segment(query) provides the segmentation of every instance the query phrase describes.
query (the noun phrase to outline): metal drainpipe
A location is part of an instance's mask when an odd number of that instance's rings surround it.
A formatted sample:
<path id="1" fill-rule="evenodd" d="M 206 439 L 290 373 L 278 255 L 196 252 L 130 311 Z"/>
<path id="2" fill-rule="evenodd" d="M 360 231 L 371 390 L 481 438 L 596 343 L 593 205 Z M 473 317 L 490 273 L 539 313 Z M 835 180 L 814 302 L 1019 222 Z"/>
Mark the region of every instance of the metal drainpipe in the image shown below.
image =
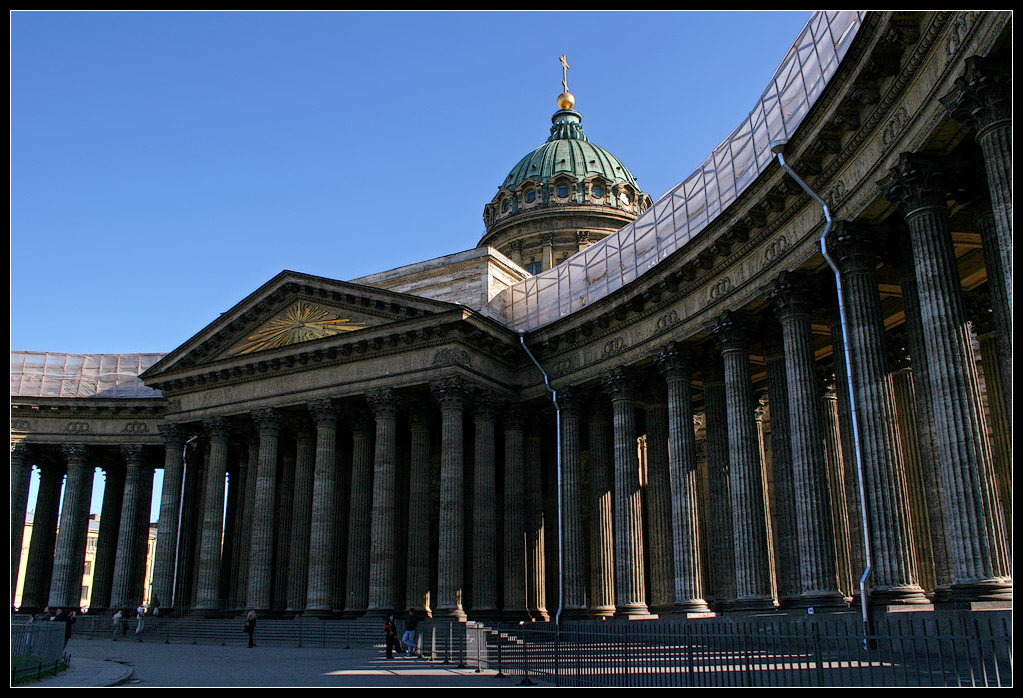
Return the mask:
<path id="1" fill-rule="evenodd" d="M 171 609 L 176 608 L 176 593 L 178 577 L 178 566 L 180 558 L 180 553 L 181 537 L 182 533 L 181 526 L 183 514 L 187 469 L 187 459 L 188 445 L 195 441 L 199 435 L 194 435 L 186 441 L 183 448 L 182 463 L 182 476 L 179 494 L 179 509 L 177 515 L 177 531 L 175 545 L 175 555 L 172 588 Z"/>
<path id="2" fill-rule="evenodd" d="M 775 154 L 780 165 L 798 184 L 809 195 L 821 206 L 826 220 L 825 228 L 820 239 L 820 246 L 823 257 L 831 268 L 835 278 L 843 340 L 844 358 L 846 370 L 847 388 L 850 398 L 850 412 L 857 469 L 865 558 L 865 568 L 859 581 L 861 597 L 862 620 L 865 631 L 869 628 L 868 601 L 866 583 L 872 569 L 872 559 L 863 463 L 858 414 L 856 403 L 853 372 L 849 334 L 842 282 L 839 269 L 827 250 L 826 237 L 832 226 L 830 209 L 822 198 L 806 184 L 786 162 L 783 153 L 788 141 L 781 140 L 771 143 L 771 150 Z"/>
<path id="3" fill-rule="evenodd" d="M 551 394 L 551 398 L 556 411 L 557 472 L 558 524 L 558 580 L 559 598 L 555 619 L 556 633 L 560 634 L 560 619 L 562 611 L 563 597 L 563 558 L 564 554 L 563 541 L 563 510 L 562 473 L 561 418 L 561 409 L 557 401 L 557 392 L 550 385 L 548 375 L 537 360 L 524 341 L 525 330 L 518 330 L 520 342 L 524 350 L 543 376 L 546 388 Z"/>

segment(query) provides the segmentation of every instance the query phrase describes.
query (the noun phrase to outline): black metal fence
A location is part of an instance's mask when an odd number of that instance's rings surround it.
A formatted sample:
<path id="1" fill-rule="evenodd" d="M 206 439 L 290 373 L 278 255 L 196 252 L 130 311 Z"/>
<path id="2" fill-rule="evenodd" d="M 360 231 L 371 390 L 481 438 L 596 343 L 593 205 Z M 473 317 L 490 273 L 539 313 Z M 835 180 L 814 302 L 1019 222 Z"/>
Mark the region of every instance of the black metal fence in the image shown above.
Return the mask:
<path id="1" fill-rule="evenodd" d="M 66 664 L 67 660 L 63 653 L 65 638 L 65 626 L 64 622 L 54 623 L 45 622 L 33 623 L 11 621 L 11 680 L 12 684 L 25 679 L 39 678 L 48 673 L 54 672 Z"/>
<path id="2" fill-rule="evenodd" d="M 587 622 L 564 624 L 559 632 L 547 622 L 510 625 L 456 624 L 446 631 L 437 625 L 423 639 L 423 656 L 537 679 L 562 686 L 652 687 L 657 686 L 698 687 L 756 686 L 1006 686 L 1012 683 L 1011 617 L 1008 613 L 950 615 L 912 614 L 879 622 L 866 635 L 856 616 L 789 618 L 722 618 L 687 621 Z"/>

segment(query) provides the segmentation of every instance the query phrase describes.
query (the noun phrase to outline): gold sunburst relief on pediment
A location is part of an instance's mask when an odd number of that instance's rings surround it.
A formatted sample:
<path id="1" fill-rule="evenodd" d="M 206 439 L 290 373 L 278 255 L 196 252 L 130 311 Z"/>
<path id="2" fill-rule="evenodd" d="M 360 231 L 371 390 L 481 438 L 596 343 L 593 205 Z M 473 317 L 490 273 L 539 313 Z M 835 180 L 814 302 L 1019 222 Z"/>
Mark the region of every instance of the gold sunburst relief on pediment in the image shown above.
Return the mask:
<path id="1" fill-rule="evenodd" d="M 274 349 L 298 343 L 322 338 L 366 328 L 369 324 L 344 317 L 337 311 L 304 301 L 298 301 L 248 336 L 244 341 L 229 352 L 230 355 L 241 355 L 269 349 Z"/>

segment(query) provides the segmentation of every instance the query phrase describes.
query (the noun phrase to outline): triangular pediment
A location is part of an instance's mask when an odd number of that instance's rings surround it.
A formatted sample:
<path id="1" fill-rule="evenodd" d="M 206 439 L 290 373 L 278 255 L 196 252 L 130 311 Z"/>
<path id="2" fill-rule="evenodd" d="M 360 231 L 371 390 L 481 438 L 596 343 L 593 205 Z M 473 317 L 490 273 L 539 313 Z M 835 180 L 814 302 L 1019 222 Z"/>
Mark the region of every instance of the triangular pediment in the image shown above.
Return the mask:
<path id="1" fill-rule="evenodd" d="M 170 373 L 257 356 L 272 356 L 296 345 L 330 344 L 332 338 L 336 340 L 354 333 L 370 332 L 384 326 L 413 321 L 427 316 L 459 309 L 458 305 L 326 278 L 285 271 L 262 286 L 144 373 L 143 379 L 159 380 Z"/>
<path id="2" fill-rule="evenodd" d="M 227 350 L 226 354 L 232 356 L 279 348 L 303 342 L 316 340 L 342 333 L 356 331 L 381 324 L 380 319 L 361 314 L 348 309 L 343 309 L 304 299 L 297 299 L 272 318 L 256 328 L 242 341 Z"/>

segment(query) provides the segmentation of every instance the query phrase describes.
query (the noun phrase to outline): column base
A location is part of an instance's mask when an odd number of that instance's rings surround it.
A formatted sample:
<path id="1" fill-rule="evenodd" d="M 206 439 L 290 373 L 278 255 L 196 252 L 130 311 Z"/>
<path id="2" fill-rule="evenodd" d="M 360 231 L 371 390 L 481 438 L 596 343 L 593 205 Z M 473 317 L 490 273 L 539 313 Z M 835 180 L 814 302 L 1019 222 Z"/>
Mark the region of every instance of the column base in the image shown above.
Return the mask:
<path id="1" fill-rule="evenodd" d="M 731 610 L 738 611 L 776 611 L 777 607 L 773 598 L 768 596 L 749 596 L 751 597 L 737 598 L 731 608 Z"/>
<path id="2" fill-rule="evenodd" d="M 676 602 L 672 607 L 670 611 L 671 615 L 684 615 L 688 616 L 693 615 L 700 617 L 711 612 L 710 606 L 702 599 L 693 599 L 683 602 Z"/>
<path id="3" fill-rule="evenodd" d="M 921 588 L 916 585 L 905 585 L 903 586 L 877 587 L 870 590 L 869 597 L 872 605 L 923 605 L 931 603 Z"/>
<path id="4" fill-rule="evenodd" d="M 301 614 L 301 618 L 308 618 L 327 619 L 336 617 L 336 613 L 330 608 L 306 608 Z"/>
<path id="5" fill-rule="evenodd" d="M 587 611 L 590 617 L 605 620 L 614 616 L 616 611 L 616 610 L 613 606 L 607 605 L 609 606 L 596 606 L 588 608 Z"/>
<path id="6" fill-rule="evenodd" d="M 434 613 L 434 620 L 449 620 L 459 622 L 464 622 L 467 620 L 467 616 L 464 610 L 460 607 L 455 607 L 453 608 L 437 608 Z"/>
<path id="7" fill-rule="evenodd" d="M 472 620 L 495 621 L 500 619 L 504 616 L 495 608 L 488 607 L 479 609 L 473 608 L 468 613 Z"/>
<path id="8" fill-rule="evenodd" d="M 561 614 L 561 620 L 585 620 L 591 617 L 585 608 L 579 607 L 573 607 L 571 608 L 563 608 Z"/>
<path id="9" fill-rule="evenodd" d="M 632 620 L 649 619 L 654 619 L 659 616 L 652 614 L 645 603 L 636 603 L 617 606 L 615 616 L 618 619 Z"/>
<path id="10" fill-rule="evenodd" d="M 844 609 L 848 608 L 848 604 L 844 596 L 836 590 L 834 591 L 828 591 L 808 592 L 800 596 L 791 607 L 796 608 L 811 608 L 818 609 L 823 611 Z"/>
<path id="11" fill-rule="evenodd" d="M 987 601 L 999 602 L 1012 600 L 1012 583 L 1011 578 L 996 578 L 952 584 L 950 588 L 952 603 L 989 602 Z"/>

